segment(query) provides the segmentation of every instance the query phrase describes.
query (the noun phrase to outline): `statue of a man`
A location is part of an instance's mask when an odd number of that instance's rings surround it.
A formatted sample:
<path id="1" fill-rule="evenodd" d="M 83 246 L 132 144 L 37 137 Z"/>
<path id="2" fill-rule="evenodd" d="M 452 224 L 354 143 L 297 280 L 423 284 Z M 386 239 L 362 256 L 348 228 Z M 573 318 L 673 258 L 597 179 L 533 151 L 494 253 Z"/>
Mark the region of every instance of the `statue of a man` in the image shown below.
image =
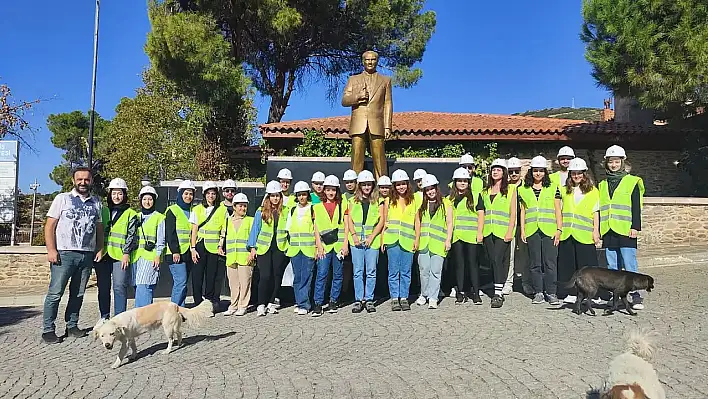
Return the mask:
<path id="1" fill-rule="evenodd" d="M 392 99 L 391 78 L 377 73 L 378 55 L 375 51 L 366 51 L 362 56 L 364 71 L 349 78 L 343 93 L 342 105 L 352 109 L 349 127 L 349 134 L 352 140 L 352 154 L 351 159 L 352 169 L 358 173 L 364 169 L 364 159 L 367 141 L 368 140 L 376 178 L 387 173 L 387 169 L 385 153 L 385 139 L 390 137 L 392 126 L 392 116 L 393 110 Z"/>

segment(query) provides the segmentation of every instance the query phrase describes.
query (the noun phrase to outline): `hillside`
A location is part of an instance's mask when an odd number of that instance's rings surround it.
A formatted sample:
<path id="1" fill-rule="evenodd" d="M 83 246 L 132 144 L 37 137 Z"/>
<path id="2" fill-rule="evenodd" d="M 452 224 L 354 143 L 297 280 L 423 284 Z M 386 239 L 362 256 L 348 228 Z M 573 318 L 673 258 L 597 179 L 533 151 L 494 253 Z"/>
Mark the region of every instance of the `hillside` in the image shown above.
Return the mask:
<path id="1" fill-rule="evenodd" d="M 570 119 L 592 121 L 599 121 L 601 109 L 597 108 L 581 108 L 561 107 L 559 108 L 551 108 L 539 110 L 529 111 L 514 114 L 512 115 L 526 116 L 543 117 L 563 119 Z"/>

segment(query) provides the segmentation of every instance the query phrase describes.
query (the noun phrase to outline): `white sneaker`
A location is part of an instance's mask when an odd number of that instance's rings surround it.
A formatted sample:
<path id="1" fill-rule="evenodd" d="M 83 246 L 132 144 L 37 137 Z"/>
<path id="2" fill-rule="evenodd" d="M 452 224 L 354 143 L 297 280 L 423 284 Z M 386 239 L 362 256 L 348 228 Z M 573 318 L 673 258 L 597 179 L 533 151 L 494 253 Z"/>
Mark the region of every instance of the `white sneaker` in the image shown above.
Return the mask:
<path id="1" fill-rule="evenodd" d="M 247 308 L 239 308 L 235 311 L 235 315 L 238 316 L 242 316 L 246 315 L 247 311 Z"/>
<path id="2" fill-rule="evenodd" d="M 275 304 L 271 303 L 269 303 L 267 307 L 267 312 L 273 314 L 278 314 L 279 312 L 279 311 Z"/>
<path id="3" fill-rule="evenodd" d="M 453 287 L 451 290 L 449 295 L 448 296 L 448 297 L 455 298 L 456 298 L 456 293 L 457 295 L 456 289 Z"/>
<path id="4" fill-rule="evenodd" d="M 568 295 L 568 297 L 567 295 L 563 301 L 564 303 L 573 304 L 575 303 L 577 299 L 576 296 L 574 296 Z"/>
<path id="5" fill-rule="evenodd" d="M 632 304 L 632 309 L 635 310 L 643 310 L 645 308 L 643 303 L 635 303 L 637 304 Z"/>
<path id="6" fill-rule="evenodd" d="M 299 313 L 300 308 L 299 308 L 296 304 L 293 308 L 294 313 Z"/>
<path id="7" fill-rule="evenodd" d="M 225 316 L 229 316 L 234 315 L 237 311 L 237 310 L 232 308 L 228 308 L 223 314 Z"/>
<path id="8" fill-rule="evenodd" d="M 438 307 L 437 302 L 438 301 L 434 299 L 430 299 L 428 302 L 428 308 L 431 309 L 437 309 Z"/>
<path id="9" fill-rule="evenodd" d="M 594 304 L 599 305 L 605 305 L 609 302 L 600 298 L 597 298 L 592 300 Z"/>
<path id="10" fill-rule="evenodd" d="M 426 301 L 426 299 L 423 295 L 419 296 L 415 303 L 420 306 L 421 306 L 425 305 Z"/>
<path id="11" fill-rule="evenodd" d="M 303 308 L 299 308 L 297 312 L 298 315 L 306 315 L 308 314 L 308 310 Z"/>
<path id="12" fill-rule="evenodd" d="M 280 309 L 281 307 L 280 299 L 279 298 L 275 298 L 274 303 L 274 304 L 276 308 L 276 309 Z"/>
<path id="13" fill-rule="evenodd" d="M 511 294 L 513 291 L 512 286 L 505 285 L 502 290 L 502 295 L 511 295 Z"/>
<path id="14" fill-rule="evenodd" d="M 265 305 L 258 305 L 257 310 L 257 316 L 266 316 L 266 309 Z"/>

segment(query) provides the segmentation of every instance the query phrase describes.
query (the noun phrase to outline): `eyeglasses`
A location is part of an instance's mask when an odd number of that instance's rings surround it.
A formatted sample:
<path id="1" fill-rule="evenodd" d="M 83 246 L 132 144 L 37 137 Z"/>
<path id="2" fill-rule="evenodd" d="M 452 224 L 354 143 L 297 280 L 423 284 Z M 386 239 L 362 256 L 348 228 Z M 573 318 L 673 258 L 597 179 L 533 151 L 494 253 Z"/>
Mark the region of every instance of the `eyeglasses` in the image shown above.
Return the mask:
<path id="1" fill-rule="evenodd" d="M 464 167 L 467 169 L 475 169 L 475 165 L 469 164 L 471 165 L 465 165 Z"/>
<path id="2" fill-rule="evenodd" d="M 224 193 L 236 193 L 236 191 L 237 190 L 228 188 L 223 190 Z"/>
<path id="3" fill-rule="evenodd" d="M 508 173 L 510 175 L 516 175 L 520 174 L 520 170 L 509 170 Z"/>

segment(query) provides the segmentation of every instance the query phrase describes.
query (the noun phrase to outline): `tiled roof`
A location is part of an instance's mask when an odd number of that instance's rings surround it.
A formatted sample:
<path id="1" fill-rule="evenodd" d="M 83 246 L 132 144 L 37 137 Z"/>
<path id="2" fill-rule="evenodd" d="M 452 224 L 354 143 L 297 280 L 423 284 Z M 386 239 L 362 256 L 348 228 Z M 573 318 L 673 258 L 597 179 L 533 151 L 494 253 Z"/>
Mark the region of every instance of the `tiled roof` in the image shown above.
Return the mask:
<path id="1" fill-rule="evenodd" d="M 575 120 L 504 115 L 460 113 L 426 112 L 400 112 L 393 115 L 393 133 L 403 140 L 482 140 L 491 139 L 564 140 L 575 134 L 668 134 L 676 131 L 666 126 L 643 125 L 609 122 L 589 122 L 582 120 Z M 259 126 L 263 138 L 302 138 L 304 130 L 310 129 L 321 130 L 330 138 L 346 138 L 348 133 L 349 115 L 265 124 Z"/>

